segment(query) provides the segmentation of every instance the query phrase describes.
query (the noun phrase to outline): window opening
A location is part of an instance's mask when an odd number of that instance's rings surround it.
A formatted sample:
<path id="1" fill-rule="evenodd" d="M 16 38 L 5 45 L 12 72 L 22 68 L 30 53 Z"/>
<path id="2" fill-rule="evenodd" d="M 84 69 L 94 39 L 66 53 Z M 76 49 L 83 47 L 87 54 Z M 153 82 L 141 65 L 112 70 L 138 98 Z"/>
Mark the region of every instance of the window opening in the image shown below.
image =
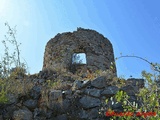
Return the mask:
<path id="1" fill-rule="evenodd" d="M 72 64 L 87 64 L 86 58 L 86 54 L 84 53 L 74 53 L 72 56 Z"/>

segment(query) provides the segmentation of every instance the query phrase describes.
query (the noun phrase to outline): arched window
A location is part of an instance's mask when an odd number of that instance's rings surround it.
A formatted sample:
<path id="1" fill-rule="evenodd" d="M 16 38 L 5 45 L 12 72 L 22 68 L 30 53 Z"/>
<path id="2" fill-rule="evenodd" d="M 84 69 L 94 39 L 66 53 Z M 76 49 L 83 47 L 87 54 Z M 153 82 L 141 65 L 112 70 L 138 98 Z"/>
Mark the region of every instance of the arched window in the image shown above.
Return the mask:
<path id="1" fill-rule="evenodd" d="M 72 64 L 87 64 L 86 58 L 86 54 L 84 53 L 74 53 L 72 56 Z"/>

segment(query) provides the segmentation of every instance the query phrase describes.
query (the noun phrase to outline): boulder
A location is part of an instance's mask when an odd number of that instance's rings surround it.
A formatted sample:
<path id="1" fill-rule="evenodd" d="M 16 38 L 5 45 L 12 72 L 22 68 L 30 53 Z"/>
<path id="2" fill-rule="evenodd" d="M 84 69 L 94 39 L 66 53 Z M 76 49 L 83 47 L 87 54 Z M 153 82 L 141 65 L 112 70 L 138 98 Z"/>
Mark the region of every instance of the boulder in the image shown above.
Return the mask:
<path id="1" fill-rule="evenodd" d="M 88 113 L 89 119 L 94 119 L 98 117 L 99 115 L 99 109 L 98 108 L 95 108 L 91 109 Z"/>
<path id="2" fill-rule="evenodd" d="M 14 111 L 18 109 L 15 105 L 9 105 L 11 106 L 7 106 L 3 109 L 2 110 L 2 116 L 4 120 L 8 120 L 12 118 L 13 114 L 13 110 Z"/>
<path id="3" fill-rule="evenodd" d="M 18 110 L 13 112 L 13 119 L 16 120 L 33 120 L 33 117 L 32 112 L 26 109 L 20 109 Z"/>
<path id="4" fill-rule="evenodd" d="M 89 80 L 75 80 L 73 85 L 72 88 L 73 92 L 75 90 L 81 89 L 87 86 L 90 82 Z"/>
<path id="5" fill-rule="evenodd" d="M 48 116 L 48 114 L 50 114 L 50 112 L 47 111 L 47 113 L 46 113 L 46 111 L 43 110 L 38 108 L 35 108 L 33 112 L 33 118 L 34 118 L 34 120 L 39 120 L 40 119 L 40 120 L 43 120 L 44 118 L 50 117 L 51 115 Z M 47 114 L 47 113 L 49 113 Z M 51 114 L 52 114 L 52 113 Z"/>
<path id="6" fill-rule="evenodd" d="M 7 96 L 8 100 L 9 100 L 7 104 L 16 104 L 18 101 L 17 97 L 15 95 L 11 94 L 7 94 Z"/>
<path id="7" fill-rule="evenodd" d="M 60 90 L 51 90 L 49 93 L 49 101 L 48 108 L 52 110 L 54 110 L 55 114 L 57 112 L 60 112 L 61 114 L 62 110 L 62 91 Z"/>
<path id="8" fill-rule="evenodd" d="M 117 86 L 110 86 L 108 87 L 107 87 L 103 90 L 101 94 L 104 96 L 112 96 L 116 94 L 119 89 Z"/>
<path id="9" fill-rule="evenodd" d="M 49 95 L 49 101 L 55 101 L 62 100 L 62 91 L 60 90 L 56 90 L 52 89 L 54 90 L 50 90 Z"/>
<path id="10" fill-rule="evenodd" d="M 63 100 L 62 104 L 62 108 L 64 112 L 68 111 L 70 108 L 71 103 L 68 99 L 64 99 L 66 100 Z"/>
<path id="11" fill-rule="evenodd" d="M 94 108 L 90 110 L 81 110 L 78 115 L 80 119 L 90 119 L 88 120 L 96 119 L 98 116 L 99 115 L 98 111 L 99 113 L 98 108 Z"/>
<path id="12" fill-rule="evenodd" d="M 131 85 L 135 87 L 136 86 L 139 88 L 137 89 L 142 88 L 143 88 L 145 83 L 144 84 L 144 79 L 140 79 L 130 78 L 126 80 L 126 85 Z"/>
<path id="13" fill-rule="evenodd" d="M 95 79 L 96 80 L 91 81 L 91 85 L 97 88 L 101 89 L 105 87 L 106 87 L 106 77 L 105 76 L 101 76 Z"/>
<path id="14" fill-rule="evenodd" d="M 68 120 L 67 117 L 67 115 L 65 114 L 63 114 L 58 116 L 54 119 L 57 120 Z"/>
<path id="15" fill-rule="evenodd" d="M 82 97 L 79 101 L 81 104 L 83 108 L 87 109 L 96 107 L 100 106 L 101 102 L 100 99 L 91 97 L 89 96 L 86 96 Z"/>
<path id="16" fill-rule="evenodd" d="M 41 84 L 45 82 L 45 79 L 38 79 L 36 78 L 33 80 L 34 84 Z"/>
<path id="17" fill-rule="evenodd" d="M 37 100 L 36 100 L 28 99 L 30 100 L 26 100 L 23 104 L 25 104 L 23 105 L 30 109 L 33 109 L 37 107 L 37 102 L 38 104 Z"/>
<path id="18" fill-rule="evenodd" d="M 88 114 L 86 110 L 82 110 L 79 112 L 79 116 L 78 117 L 82 119 L 87 119 L 88 118 Z"/>
<path id="19" fill-rule="evenodd" d="M 91 89 L 86 88 L 84 92 L 86 94 L 90 96 L 96 97 L 100 97 L 101 93 L 100 95 L 101 90 L 95 88 Z"/>
<path id="20" fill-rule="evenodd" d="M 138 87 L 136 85 L 135 87 L 131 85 L 126 85 L 128 86 L 125 86 L 119 89 L 122 90 L 128 94 L 126 95 L 133 96 L 134 96 L 136 92 L 137 94 L 138 92 Z"/>
<path id="21" fill-rule="evenodd" d="M 40 86 L 35 86 L 31 89 L 30 94 L 30 96 L 34 99 L 39 99 L 39 98 L 41 94 L 42 87 Z"/>

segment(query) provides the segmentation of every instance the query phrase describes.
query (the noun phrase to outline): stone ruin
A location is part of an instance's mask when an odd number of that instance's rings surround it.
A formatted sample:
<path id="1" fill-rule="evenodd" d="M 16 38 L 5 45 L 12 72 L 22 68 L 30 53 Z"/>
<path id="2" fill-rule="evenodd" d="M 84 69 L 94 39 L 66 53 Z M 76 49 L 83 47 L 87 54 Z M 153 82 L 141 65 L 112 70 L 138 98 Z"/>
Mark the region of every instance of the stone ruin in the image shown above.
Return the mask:
<path id="1" fill-rule="evenodd" d="M 88 71 L 93 73 L 97 70 L 107 71 L 114 62 L 114 57 L 112 45 L 107 38 L 93 30 L 78 28 L 76 32 L 70 33 L 70 32 L 59 34 L 57 35 L 48 42 L 45 49 L 43 68 L 44 69 L 35 75 L 27 76 L 24 81 L 25 88 L 30 83 L 34 84 L 33 85 L 27 94 L 22 95 L 17 98 L 13 95 L 9 95 L 10 99 L 9 103 L 5 104 L 0 104 L 0 119 L 27 120 L 104 120 L 110 118 L 105 116 L 106 111 L 110 108 L 115 111 L 119 112 L 123 111 L 122 103 L 117 103 L 114 99 L 110 99 L 120 90 L 125 91 L 130 97 L 129 102 L 133 103 L 134 101 L 138 106 L 141 106 L 141 101 L 138 100 L 136 95 L 139 91 L 139 89 L 144 87 L 144 79 L 136 79 L 132 78 L 125 81 L 123 86 L 119 86 L 117 81 L 114 82 L 114 78 L 109 77 L 108 75 L 104 76 L 99 76 L 91 80 L 84 79 L 80 80 L 76 79 L 71 79 L 73 75 L 80 72 L 84 73 Z M 48 80 L 53 82 L 60 76 L 61 83 L 56 85 L 61 87 L 59 88 L 48 88 Z M 62 69 L 72 73 L 70 76 L 64 76 L 54 71 L 57 69 Z M 113 70 L 112 68 L 113 77 L 116 76 L 116 67 L 115 65 Z M 83 58 L 81 61 L 81 56 L 78 55 L 83 54 Z M 108 103 L 105 103 L 106 99 L 109 99 Z"/>
<path id="2" fill-rule="evenodd" d="M 92 73 L 96 71 L 96 70 L 100 70 L 104 71 L 109 69 L 111 65 L 114 66 L 113 73 L 116 77 L 116 68 L 114 64 L 114 57 L 113 48 L 111 42 L 106 38 L 104 36 L 93 30 L 85 29 L 81 28 L 77 28 L 77 31 L 72 32 L 74 33 L 69 32 L 58 34 L 53 38 L 49 40 L 45 48 L 44 59 L 43 66 L 43 70 L 48 69 L 55 69 L 57 68 L 64 69 L 71 72 L 76 73 L 76 72 L 80 73 L 80 72 L 84 73 L 88 71 Z M 81 59 L 79 55 L 77 54 L 83 54 L 87 57 Z M 76 60 L 79 59 L 79 62 L 75 63 L 73 61 L 74 56 L 75 58 L 76 56 Z M 82 63 L 82 59 L 86 59 L 86 63 Z"/>

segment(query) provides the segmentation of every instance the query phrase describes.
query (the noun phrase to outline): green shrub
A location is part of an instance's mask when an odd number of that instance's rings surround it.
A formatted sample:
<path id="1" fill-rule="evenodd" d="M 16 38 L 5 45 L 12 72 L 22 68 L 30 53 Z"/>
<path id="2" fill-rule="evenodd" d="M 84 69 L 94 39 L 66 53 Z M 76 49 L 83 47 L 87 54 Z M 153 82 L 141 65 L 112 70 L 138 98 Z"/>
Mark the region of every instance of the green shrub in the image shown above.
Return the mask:
<path id="1" fill-rule="evenodd" d="M 145 72 L 147 71 L 142 71 L 142 75 L 146 85 L 144 88 L 141 88 L 138 94 L 136 94 L 138 100 L 142 103 L 141 107 L 137 105 L 139 104 L 134 102 L 132 104 L 129 100 L 130 97 L 127 94 L 127 93 L 123 91 L 118 91 L 112 98 L 111 96 L 112 101 L 113 99 L 117 102 L 121 103 L 124 111 L 122 111 L 121 116 L 117 116 L 121 114 L 113 114 L 114 112 L 109 106 L 107 114 L 111 113 L 111 120 L 115 119 L 122 120 L 137 120 L 141 119 L 150 120 L 159 120 L 160 118 L 160 97 L 160 92 L 158 84 L 160 81 L 160 64 L 156 63 L 155 64 L 141 57 L 137 56 L 127 56 L 129 55 L 123 56 L 122 55 L 119 57 L 115 59 L 117 60 L 124 57 L 128 57 L 137 58 L 142 60 L 150 64 L 152 69 L 155 71 L 153 74 Z M 127 116 L 126 112 L 134 113 L 134 114 Z M 109 99 L 106 99 L 106 103 L 108 103 Z M 111 68 L 112 69 L 113 69 L 112 65 Z M 124 85 L 119 85 L 122 86 Z M 118 83 L 118 80 L 117 81 Z"/>

